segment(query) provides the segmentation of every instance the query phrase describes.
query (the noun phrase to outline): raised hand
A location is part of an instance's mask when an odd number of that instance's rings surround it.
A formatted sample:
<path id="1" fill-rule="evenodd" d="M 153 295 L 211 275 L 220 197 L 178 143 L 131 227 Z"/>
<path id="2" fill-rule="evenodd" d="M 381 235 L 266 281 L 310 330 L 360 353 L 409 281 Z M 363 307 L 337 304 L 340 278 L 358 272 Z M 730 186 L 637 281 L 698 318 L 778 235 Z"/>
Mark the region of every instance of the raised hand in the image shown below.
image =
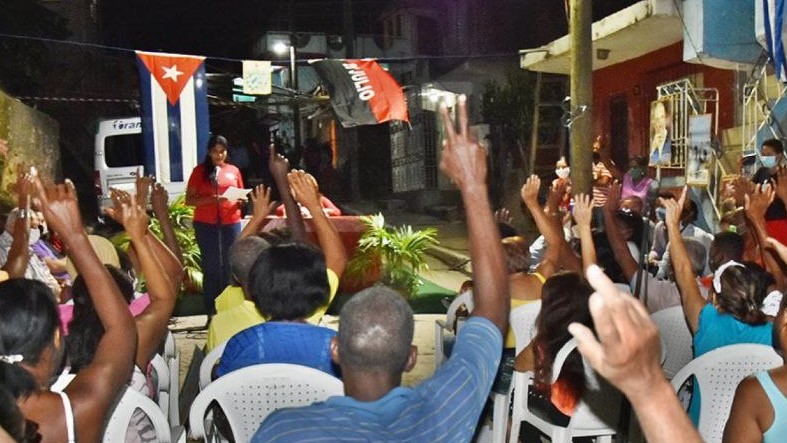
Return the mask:
<path id="1" fill-rule="evenodd" d="M 568 189 L 568 182 L 565 180 L 558 180 L 550 187 L 546 203 L 546 212 L 554 217 L 559 214 L 559 207 Z"/>
<path id="2" fill-rule="evenodd" d="M 787 264 L 787 247 L 779 241 L 773 238 L 769 237 L 766 241 L 768 247 L 773 249 L 776 252 L 783 263 Z"/>
<path id="3" fill-rule="evenodd" d="M 598 266 L 593 265 L 586 270 L 587 281 L 597 290 L 589 299 L 589 306 L 596 330 L 596 335 L 587 327 L 578 323 L 573 323 L 567 328 L 576 340 L 578 349 L 594 369 L 629 397 L 641 398 L 647 396 L 654 383 L 664 381 L 664 377 L 660 364 L 659 336 L 657 327 L 650 318 L 643 304 L 637 299 L 619 291 Z"/>
<path id="4" fill-rule="evenodd" d="M 139 167 L 137 170 L 137 174 L 135 182 L 136 193 L 135 195 L 136 203 L 146 209 L 148 201 L 148 196 L 150 192 L 151 187 L 154 182 L 154 178 L 151 176 L 144 176 L 143 168 Z"/>
<path id="5" fill-rule="evenodd" d="M 79 210 L 76 192 L 73 183 L 67 179 L 64 184 L 54 185 L 44 185 L 38 176 L 34 177 L 37 196 L 41 203 L 41 208 L 48 225 L 51 230 L 67 245 L 71 242 L 75 235 L 84 234 L 84 227 Z"/>
<path id="6" fill-rule="evenodd" d="M 501 208 L 494 212 L 495 220 L 499 223 L 508 224 L 509 226 L 512 222 L 513 218 L 510 212 L 507 208 Z"/>
<path id="7" fill-rule="evenodd" d="M 540 178 L 536 175 L 530 175 L 521 189 L 520 194 L 523 201 L 529 208 L 533 205 L 538 206 L 538 194 L 541 184 Z"/>
<path id="8" fill-rule="evenodd" d="M 737 205 L 743 205 L 745 199 L 745 195 L 753 193 L 755 189 L 755 184 L 745 176 L 740 176 L 734 181 L 733 185 L 734 193 L 734 197 Z"/>
<path id="9" fill-rule="evenodd" d="M 262 184 L 260 184 L 253 189 L 250 197 L 253 207 L 253 211 L 252 218 L 257 219 L 263 219 L 267 217 L 273 209 L 275 203 L 271 201 L 271 189 Z"/>
<path id="10" fill-rule="evenodd" d="M 294 170 L 288 174 L 288 179 L 292 193 L 297 202 L 306 207 L 312 214 L 316 211 L 321 211 L 318 184 L 312 175 L 300 170 Z"/>
<path id="11" fill-rule="evenodd" d="M 681 214 L 686 200 L 687 191 L 687 187 L 684 187 L 678 200 L 672 199 L 659 199 L 659 201 L 666 210 L 665 223 L 669 231 L 673 231 L 671 234 L 680 229 Z"/>
<path id="12" fill-rule="evenodd" d="M 592 222 L 593 199 L 588 194 L 579 194 L 575 197 L 573 215 L 575 222 L 580 226 L 590 227 Z"/>
<path id="13" fill-rule="evenodd" d="M 440 164 L 441 171 L 461 190 L 480 185 L 485 186 L 487 173 L 486 152 L 468 130 L 467 100 L 465 95 L 460 95 L 458 100 L 459 128 L 457 132 L 444 104 L 440 106 L 439 110 L 442 122 L 447 136 L 443 141 L 443 149 Z"/>
<path id="14" fill-rule="evenodd" d="M 114 220 L 116 222 L 122 224 L 123 205 L 131 205 L 132 201 L 131 195 L 125 191 L 112 188 L 114 189 L 110 189 L 110 197 L 112 202 L 112 206 L 104 209 L 104 213 Z"/>
<path id="15" fill-rule="evenodd" d="M 134 202 L 129 203 L 123 203 L 121 208 L 120 220 L 132 241 L 142 241 L 147 233 L 149 218 L 143 208 Z"/>
<path id="16" fill-rule="evenodd" d="M 289 161 L 282 154 L 277 154 L 275 145 L 271 143 L 269 153 L 269 169 L 275 180 L 285 180 L 290 169 Z"/>
<path id="17" fill-rule="evenodd" d="M 604 206 L 604 210 L 609 213 L 613 213 L 617 211 L 620 205 L 621 195 L 621 185 L 619 181 L 615 180 L 610 184 L 608 196 L 607 200 Z"/>
<path id="18" fill-rule="evenodd" d="M 155 183 L 152 188 L 151 197 L 151 205 L 153 210 L 157 217 L 161 218 L 161 217 L 169 215 L 168 192 L 164 186 L 160 183 Z"/>
<path id="19" fill-rule="evenodd" d="M 766 184 L 759 184 L 755 186 L 753 192 L 744 195 L 744 212 L 747 218 L 752 221 L 764 221 L 766 212 L 768 208 L 774 200 L 776 193 L 773 187 L 769 184 L 765 183 Z"/>

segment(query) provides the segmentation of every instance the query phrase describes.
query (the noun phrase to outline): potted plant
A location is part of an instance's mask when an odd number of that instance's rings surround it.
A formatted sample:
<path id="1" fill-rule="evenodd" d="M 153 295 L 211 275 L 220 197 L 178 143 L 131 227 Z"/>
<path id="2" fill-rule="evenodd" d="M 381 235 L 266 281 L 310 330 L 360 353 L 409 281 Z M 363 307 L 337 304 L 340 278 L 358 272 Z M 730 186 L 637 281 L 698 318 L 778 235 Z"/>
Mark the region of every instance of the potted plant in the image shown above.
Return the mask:
<path id="1" fill-rule="evenodd" d="M 175 235 L 182 252 L 185 275 L 179 295 L 197 293 L 202 293 L 203 273 L 201 267 L 201 257 L 199 248 L 196 241 L 192 223 L 194 208 L 185 204 L 185 195 L 181 195 L 169 204 L 169 215 L 173 225 Z M 120 249 L 127 250 L 130 241 L 126 232 L 124 231 L 114 236 L 111 240 Z M 155 217 L 151 217 L 149 228 L 156 236 L 163 239 L 159 221 Z"/>
<path id="2" fill-rule="evenodd" d="M 348 264 L 346 273 L 351 277 L 361 278 L 376 268 L 381 269 L 379 282 L 397 290 L 407 297 L 416 294 L 422 282 L 418 275 L 422 272 L 428 270 L 425 254 L 427 249 L 432 246 L 438 244 L 436 237 L 437 231 L 433 228 L 415 230 L 409 225 L 393 228 L 385 226 L 385 217 L 380 213 L 376 215 L 360 217 L 365 228 L 359 240 L 355 254 Z"/>

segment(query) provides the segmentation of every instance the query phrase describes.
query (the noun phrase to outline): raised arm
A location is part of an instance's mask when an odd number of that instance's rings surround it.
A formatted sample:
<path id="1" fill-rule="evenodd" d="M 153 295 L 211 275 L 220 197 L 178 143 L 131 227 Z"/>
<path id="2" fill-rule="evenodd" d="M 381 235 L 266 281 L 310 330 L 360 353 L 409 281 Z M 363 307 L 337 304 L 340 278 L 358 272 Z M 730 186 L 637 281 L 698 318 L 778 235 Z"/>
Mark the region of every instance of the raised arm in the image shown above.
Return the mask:
<path id="1" fill-rule="evenodd" d="M 149 218 L 142 208 L 126 193 L 119 191 L 113 191 L 111 195 L 115 206 L 107 211 L 110 216 L 123 225 L 131 241 L 130 250 L 134 253 L 146 282 L 150 304 L 134 319 L 137 327 L 138 344 L 135 359 L 136 365 L 141 369 L 146 368 L 151 358 L 163 341 L 167 331 L 168 323 L 175 306 L 177 287 L 172 284 L 158 258 L 156 252 L 160 252 L 151 247 L 150 237 L 156 238 L 148 231 Z M 166 253 L 171 256 L 170 251 L 164 248 Z"/>
<path id="2" fill-rule="evenodd" d="M 638 263 L 631 254 L 626 241 L 617 223 L 616 215 L 620 201 L 621 189 L 620 183 L 615 180 L 610 186 L 607 202 L 604 207 L 604 212 L 605 232 L 616 261 L 620 267 L 627 281 L 630 282 L 637 273 L 639 268 Z"/>
<path id="3" fill-rule="evenodd" d="M 465 208 L 475 284 L 473 294 L 475 307 L 471 315 L 484 317 L 493 322 L 503 334 L 507 332 L 510 303 L 508 289 L 508 283 L 501 242 L 489 202 L 486 181 L 487 167 L 485 150 L 468 134 L 468 123 L 466 97 L 461 95 L 458 102 L 459 122 L 459 132 L 455 130 L 445 106 L 441 104 L 440 111 L 441 119 L 446 132 L 446 137 L 441 157 L 440 168 L 459 188 Z"/>
<path id="4" fill-rule="evenodd" d="M 676 281 L 680 294 L 685 317 L 693 335 L 697 331 L 700 313 L 706 303 L 699 290 L 694 273 L 693 267 L 689 258 L 680 229 L 680 218 L 686 197 L 687 189 L 685 186 L 679 200 L 669 199 L 660 200 L 666 209 L 666 218 L 665 222 L 668 232 L 670 257 Z"/>
<path id="5" fill-rule="evenodd" d="M 286 222 L 289 229 L 294 240 L 306 241 L 306 232 L 301 212 L 291 193 L 287 176 L 289 172 L 289 161 L 283 156 L 276 153 L 275 145 L 271 144 L 270 148 L 269 165 L 270 171 L 273 177 L 286 212 Z"/>
<path id="6" fill-rule="evenodd" d="M 155 183 L 151 195 L 151 204 L 154 215 L 159 221 L 164 242 L 165 247 L 169 250 L 182 271 L 183 261 L 184 263 L 182 251 L 175 232 L 169 212 L 168 195 L 166 188 L 160 183 Z M 168 274 L 171 272 L 168 268 Z"/>
<path id="7" fill-rule="evenodd" d="M 334 272 L 340 279 L 344 271 L 347 261 L 347 253 L 338 231 L 322 209 L 320 201 L 320 196 L 317 182 L 311 175 L 299 170 L 289 172 L 288 180 L 296 201 L 308 209 L 312 216 L 314 227 L 320 247 L 326 259 L 326 266 Z"/>
<path id="8" fill-rule="evenodd" d="M 271 189 L 262 184 L 260 184 L 253 189 L 250 197 L 253 209 L 252 216 L 240 234 L 238 239 L 242 239 L 260 232 L 267 222 L 267 217 L 273 209 L 275 203 L 271 203 Z"/>
<path id="9" fill-rule="evenodd" d="M 549 278 L 553 274 L 560 268 L 559 262 L 562 245 L 565 241 L 562 231 L 545 212 L 538 203 L 537 197 L 541 184 L 540 178 L 536 175 L 531 175 L 527 180 L 521 190 L 521 195 L 522 199 L 533 218 L 538 230 L 544 237 L 546 245 L 546 249 L 538 270 L 545 278 Z"/>
<path id="10" fill-rule="evenodd" d="M 578 227 L 580 240 L 581 244 L 582 262 L 583 271 L 585 271 L 592 265 L 597 264 L 596 252 L 592 232 L 592 219 L 593 199 L 586 194 L 578 194 L 575 198 L 573 217 L 576 222 Z"/>
<path id="11" fill-rule="evenodd" d="M 763 262 L 766 268 L 772 275 L 776 283 L 779 288 L 784 288 L 787 282 L 782 265 L 778 259 L 773 255 L 774 251 L 767 248 L 767 242 L 768 234 L 766 226 L 765 217 L 768 208 L 774 200 L 776 194 L 773 187 L 768 184 L 757 184 L 752 193 L 748 193 L 744 195 L 744 212 L 755 235 L 756 240 L 760 246 L 760 250 Z"/>
<path id="12" fill-rule="evenodd" d="M 568 331 L 576 338 L 578 350 L 588 361 L 594 369 L 624 393 L 631 403 L 647 440 L 652 443 L 701 443 L 701 438 L 681 406 L 670 384 L 665 378 L 661 369 L 658 330 L 641 302 L 627 294 L 621 293 L 597 266 L 590 266 L 586 273 L 589 282 L 596 290 L 589 300 L 589 305 L 596 329 L 596 334 L 582 324 L 572 322 Z"/>
<path id="13" fill-rule="evenodd" d="M 125 387 L 130 376 L 136 348 L 136 328 L 126 303 L 113 280 L 94 252 L 88 239 L 82 222 L 73 185 L 69 180 L 63 185 L 45 186 L 38 180 L 36 186 L 44 215 L 49 226 L 62 240 L 67 248 L 69 257 L 85 280 L 87 288 L 105 332 L 98 344 L 93 361 L 81 371 L 66 389 L 73 405 L 78 441 L 99 441 L 106 416 L 119 391 Z"/>
<path id="14" fill-rule="evenodd" d="M 33 179 L 35 175 L 34 169 L 30 172 L 25 172 L 21 164 L 17 171 L 17 181 L 15 186 L 17 194 L 17 206 L 20 210 L 19 215 L 14 225 L 12 234 L 13 238 L 8 254 L 6 262 L 1 268 L 9 274 L 9 278 L 24 278 L 30 257 L 29 238 L 30 222 L 31 200 L 31 194 L 34 190 Z"/>

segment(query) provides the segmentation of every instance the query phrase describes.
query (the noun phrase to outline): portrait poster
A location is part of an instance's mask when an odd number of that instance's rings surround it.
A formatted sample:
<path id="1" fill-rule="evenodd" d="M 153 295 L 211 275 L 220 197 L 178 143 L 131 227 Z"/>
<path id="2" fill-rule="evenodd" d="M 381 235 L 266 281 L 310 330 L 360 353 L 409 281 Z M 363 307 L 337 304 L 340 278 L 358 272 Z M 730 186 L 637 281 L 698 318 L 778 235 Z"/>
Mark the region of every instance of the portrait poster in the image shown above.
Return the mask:
<path id="1" fill-rule="evenodd" d="M 689 143 L 687 157 L 686 181 L 687 185 L 696 186 L 709 186 L 710 171 L 713 154 L 711 143 L 712 114 L 703 114 L 689 116 Z"/>
<path id="2" fill-rule="evenodd" d="M 669 166 L 672 162 L 672 141 L 671 126 L 672 116 L 671 103 L 666 100 L 658 100 L 651 103 L 650 114 L 650 136 L 649 165 L 654 167 L 661 166 Z"/>

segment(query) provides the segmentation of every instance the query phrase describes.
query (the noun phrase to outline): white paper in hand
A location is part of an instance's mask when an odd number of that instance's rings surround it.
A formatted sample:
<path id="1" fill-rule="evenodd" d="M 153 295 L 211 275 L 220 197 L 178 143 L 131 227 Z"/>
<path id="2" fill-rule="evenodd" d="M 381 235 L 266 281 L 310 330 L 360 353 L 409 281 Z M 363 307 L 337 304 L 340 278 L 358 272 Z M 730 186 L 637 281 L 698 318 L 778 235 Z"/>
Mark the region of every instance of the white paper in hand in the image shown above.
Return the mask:
<path id="1" fill-rule="evenodd" d="M 229 186 L 220 197 L 226 198 L 227 200 L 234 201 L 242 199 L 246 199 L 247 194 L 252 190 L 250 189 L 243 189 L 232 186 Z"/>

